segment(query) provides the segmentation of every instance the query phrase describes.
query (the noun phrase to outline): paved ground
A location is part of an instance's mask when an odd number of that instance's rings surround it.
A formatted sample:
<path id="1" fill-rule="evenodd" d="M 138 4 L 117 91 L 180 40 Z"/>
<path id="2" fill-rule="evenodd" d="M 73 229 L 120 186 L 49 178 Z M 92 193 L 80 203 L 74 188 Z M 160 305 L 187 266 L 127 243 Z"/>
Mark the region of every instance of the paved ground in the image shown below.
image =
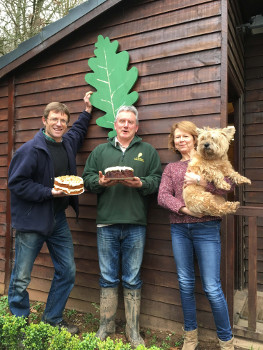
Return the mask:
<path id="1" fill-rule="evenodd" d="M 235 349 L 241 349 L 258 350 L 263 350 L 263 343 L 249 341 L 239 338 L 235 338 Z"/>

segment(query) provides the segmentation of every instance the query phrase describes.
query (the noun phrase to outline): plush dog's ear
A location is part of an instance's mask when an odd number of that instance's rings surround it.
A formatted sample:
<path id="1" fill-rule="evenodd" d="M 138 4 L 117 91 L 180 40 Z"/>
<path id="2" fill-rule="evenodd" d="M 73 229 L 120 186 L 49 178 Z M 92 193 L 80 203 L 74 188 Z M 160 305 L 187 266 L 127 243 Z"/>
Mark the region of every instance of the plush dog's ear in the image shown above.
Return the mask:
<path id="1" fill-rule="evenodd" d="M 196 128 L 197 134 L 200 135 L 200 133 L 204 130 L 200 128 Z"/>
<path id="2" fill-rule="evenodd" d="M 235 133 L 235 127 L 231 126 L 229 126 L 227 127 L 222 129 L 222 131 L 227 138 L 229 142 L 230 142 L 233 137 Z"/>

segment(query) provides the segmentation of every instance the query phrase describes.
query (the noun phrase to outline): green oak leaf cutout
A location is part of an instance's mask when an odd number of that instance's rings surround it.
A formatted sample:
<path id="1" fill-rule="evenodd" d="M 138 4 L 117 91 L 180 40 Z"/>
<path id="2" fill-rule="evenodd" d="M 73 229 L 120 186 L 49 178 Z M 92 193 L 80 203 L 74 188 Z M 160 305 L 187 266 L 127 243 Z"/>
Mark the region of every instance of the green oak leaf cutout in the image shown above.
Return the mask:
<path id="1" fill-rule="evenodd" d="M 114 122 L 117 111 L 122 105 L 132 105 L 137 101 L 139 96 L 136 91 L 130 92 L 138 77 L 138 71 L 136 67 L 133 67 L 129 70 L 127 70 L 129 62 L 129 55 L 127 51 L 117 52 L 119 44 L 117 40 L 110 42 L 110 38 L 99 35 L 98 40 L 95 44 L 96 49 L 94 51 L 95 57 L 89 59 L 88 62 L 89 66 L 94 73 L 90 73 L 86 74 L 85 79 L 87 83 L 95 88 L 97 90 L 92 95 L 90 101 L 93 106 L 105 112 L 104 115 L 96 120 L 97 125 L 105 128 L 112 129 L 108 134 L 109 137 L 117 136 L 114 127 Z"/>

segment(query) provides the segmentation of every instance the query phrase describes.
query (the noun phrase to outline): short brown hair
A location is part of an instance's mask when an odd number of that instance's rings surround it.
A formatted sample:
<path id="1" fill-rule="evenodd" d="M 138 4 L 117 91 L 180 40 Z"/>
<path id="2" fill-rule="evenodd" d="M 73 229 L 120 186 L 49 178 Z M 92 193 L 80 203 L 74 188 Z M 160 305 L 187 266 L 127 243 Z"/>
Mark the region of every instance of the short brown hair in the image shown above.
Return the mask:
<path id="1" fill-rule="evenodd" d="M 51 111 L 55 111 L 57 113 L 61 112 L 62 114 L 66 114 L 68 117 L 68 123 L 70 120 L 70 113 L 67 106 L 65 104 L 58 102 L 51 102 L 45 107 L 44 111 L 44 115 L 43 115 L 45 119 L 47 119 L 49 114 Z"/>
<path id="2" fill-rule="evenodd" d="M 198 135 L 197 131 L 197 127 L 193 122 L 187 121 L 180 121 L 182 122 L 177 122 L 172 125 L 170 133 L 168 137 L 168 149 L 172 150 L 174 152 L 181 153 L 176 150 L 174 140 L 174 131 L 177 129 L 179 129 L 192 135 L 194 139 L 195 144 L 197 143 L 197 139 Z"/>

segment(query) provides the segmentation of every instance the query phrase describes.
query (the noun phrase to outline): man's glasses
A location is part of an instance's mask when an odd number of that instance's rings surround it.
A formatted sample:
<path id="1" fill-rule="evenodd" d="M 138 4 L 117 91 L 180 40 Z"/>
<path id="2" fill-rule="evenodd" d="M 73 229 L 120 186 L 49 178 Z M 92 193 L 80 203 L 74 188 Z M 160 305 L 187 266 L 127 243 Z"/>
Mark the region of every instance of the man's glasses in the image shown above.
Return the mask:
<path id="1" fill-rule="evenodd" d="M 49 123 L 56 124 L 60 122 L 62 126 L 63 125 L 67 125 L 68 123 L 68 121 L 64 119 L 54 118 L 46 118 L 51 122 Z"/>

